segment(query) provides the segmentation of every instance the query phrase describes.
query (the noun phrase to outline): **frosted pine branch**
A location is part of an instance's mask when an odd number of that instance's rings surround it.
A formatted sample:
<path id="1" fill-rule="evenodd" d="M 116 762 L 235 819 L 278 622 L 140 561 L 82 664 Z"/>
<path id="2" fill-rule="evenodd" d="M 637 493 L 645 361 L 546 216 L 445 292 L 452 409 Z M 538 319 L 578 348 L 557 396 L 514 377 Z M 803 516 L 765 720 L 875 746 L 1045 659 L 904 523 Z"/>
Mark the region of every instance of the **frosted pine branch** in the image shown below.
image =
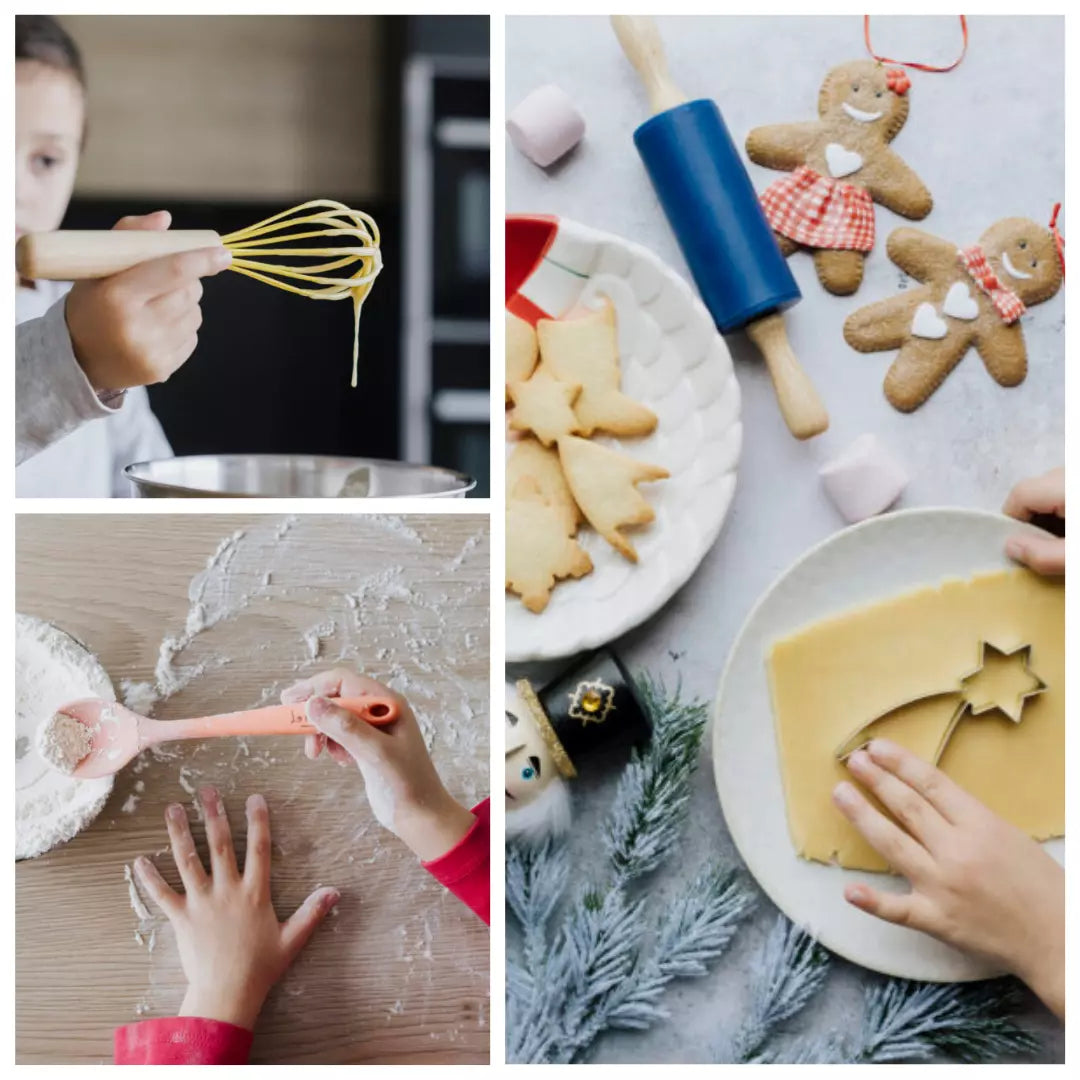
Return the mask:
<path id="1" fill-rule="evenodd" d="M 1020 1001 L 1016 986 L 1007 980 L 967 984 L 933 984 L 894 979 L 877 983 L 866 991 L 863 1022 L 858 1037 L 847 1039 L 834 1036 L 802 1038 L 783 1059 L 796 1064 L 853 1063 L 922 1063 L 938 1060 L 962 1061 L 968 1063 L 999 1063 L 1005 1057 L 1034 1052 L 1040 1046 L 1036 1038 L 1019 1027 L 1010 1015 Z"/>
<path id="2" fill-rule="evenodd" d="M 777 919 L 766 941 L 760 962 L 760 973 L 751 989 L 749 1014 L 734 1041 L 730 1060 L 742 1062 L 775 1060 L 768 1048 L 769 1044 L 781 1031 L 786 1023 L 802 1011 L 822 988 L 829 969 L 829 954 L 808 934 L 781 915 Z"/>
<path id="3" fill-rule="evenodd" d="M 927 1062 L 939 1054 L 968 1063 L 1000 1061 L 1002 1057 L 1038 1050 L 1038 1040 L 1015 1024 L 1010 1015 L 1020 1001 L 1016 985 L 1006 980 L 972 984 L 928 984 L 902 980 L 892 980 L 873 986 L 867 991 L 865 1016 L 858 1044 L 848 1058 L 856 1062 Z"/>
<path id="4" fill-rule="evenodd" d="M 742 881 L 736 867 L 717 865 L 702 872 L 683 895 L 665 908 L 649 957 L 636 969 L 633 977 L 625 982 L 605 1019 L 608 1026 L 642 1030 L 668 1015 L 660 1003 L 663 992 L 673 979 L 701 977 L 708 973 L 708 965 L 716 961 L 726 950 L 740 925 L 755 905 L 755 899 Z"/>
<path id="5" fill-rule="evenodd" d="M 669 696 L 662 682 L 643 675 L 638 681 L 638 689 L 653 726 L 652 740 L 644 751 L 635 751 L 620 780 L 612 808 L 603 826 L 604 845 L 613 866 L 617 883 L 624 884 L 654 870 L 667 855 L 681 834 L 685 822 L 690 793 L 689 781 L 696 767 L 703 732 L 707 719 L 707 707 L 702 703 L 682 701 L 680 690 Z"/>
<path id="6" fill-rule="evenodd" d="M 564 894 L 569 871 L 569 859 L 566 845 L 548 840 L 539 846 L 520 844 L 508 845 L 506 852 L 506 900 L 523 931 L 525 967 L 530 971 L 536 970 L 547 954 L 547 927 Z"/>

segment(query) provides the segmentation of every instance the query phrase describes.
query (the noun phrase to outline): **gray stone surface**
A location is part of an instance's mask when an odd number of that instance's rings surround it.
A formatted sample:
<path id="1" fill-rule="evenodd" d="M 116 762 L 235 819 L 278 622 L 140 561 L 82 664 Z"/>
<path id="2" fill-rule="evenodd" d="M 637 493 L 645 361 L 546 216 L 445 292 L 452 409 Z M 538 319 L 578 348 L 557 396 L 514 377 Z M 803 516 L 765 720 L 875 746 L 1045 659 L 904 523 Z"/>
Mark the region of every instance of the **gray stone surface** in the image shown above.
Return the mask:
<path id="1" fill-rule="evenodd" d="M 786 435 L 766 373 L 744 337 L 729 337 L 743 393 L 745 436 L 736 496 L 722 535 L 695 575 L 656 617 L 615 644 L 628 663 L 681 683 L 688 694 L 712 701 L 727 651 L 755 600 L 793 560 L 843 524 L 819 488 L 817 467 L 863 432 L 875 432 L 908 466 L 913 478 L 900 506 L 954 505 L 996 509 L 1015 480 L 1064 460 L 1064 294 L 1024 316 L 1031 370 L 1025 383 L 1012 391 L 997 387 L 971 352 L 926 405 L 910 416 L 893 411 L 880 392 L 889 354 L 858 355 L 842 341 L 842 321 L 855 307 L 897 292 L 904 279 L 883 253 L 883 237 L 903 220 L 878 207 L 878 246 L 869 258 L 865 281 L 855 298 L 836 298 L 824 293 L 804 255 L 791 261 L 805 299 L 789 316 L 789 333 L 832 413 L 831 430 L 805 445 Z M 929 184 L 936 207 L 922 228 L 970 244 L 994 219 L 1015 214 L 1045 220 L 1064 187 L 1063 19 L 970 17 L 970 54 L 951 75 L 912 73 L 911 117 L 893 147 Z M 543 82 L 556 82 L 575 99 L 589 126 L 584 143 L 562 162 L 544 172 L 507 146 L 507 210 L 558 213 L 641 242 L 685 275 L 687 271 L 634 150 L 631 132 L 647 115 L 646 97 L 603 18 L 508 18 L 506 32 L 507 108 Z M 861 18 L 660 18 L 672 75 L 687 95 L 716 98 L 737 144 L 753 125 L 813 118 L 819 83 L 830 65 L 865 55 Z M 775 912 L 764 899 L 757 915 L 713 974 L 668 992 L 672 1021 L 649 1032 L 612 1034 L 600 1039 L 591 1060 L 609 1062 L 709 1062 L 738 1023 L 758 948 Z M 656 884 L 661 893 L 688 879 L 707 858 L 732 852 L 713 785 L 707 741 L 685 840 Z M 954 19 L 874 19 L 874 46 L 885 55 L 945 61 L 960 39 Z M 864 972 L 837 960 L 826 991 L 802 1022 L 818 1030 L 849 1029 L 856 1020 Z M 583 860 L 598 856 L 595 823 L 614 788 L 614 762 L 608 775 L 578 781 L 575 840 Z M 1045 1037 L 1043 1061 L 1064 1061 L 1064 1032 L 1035 1001 L 1026 1020 Z M 750 166 L 758 190 L 778 174 Z"/>

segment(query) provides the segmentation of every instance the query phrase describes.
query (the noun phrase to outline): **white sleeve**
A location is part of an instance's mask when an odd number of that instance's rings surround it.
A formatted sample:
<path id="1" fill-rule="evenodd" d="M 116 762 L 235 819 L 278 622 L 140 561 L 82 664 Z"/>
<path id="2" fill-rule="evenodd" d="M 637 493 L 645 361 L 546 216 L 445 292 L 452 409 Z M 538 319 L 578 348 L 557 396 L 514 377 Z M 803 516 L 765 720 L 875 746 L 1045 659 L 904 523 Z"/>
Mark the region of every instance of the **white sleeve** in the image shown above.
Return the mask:
<path id="1" fill-rule="evenodd" d="M 16 461 L 18 465 L 87 422 L 115 415 L 118 410 L 103 404 L 75 358 L 65 318 L 65 297 L 57 301 L 42 317 L 26 321 L 16 326 Z"/>
<path id="2" fill-rule="evenodd" d="M 172 450 L 159 421 L 151 410 L 148 393 L 144 387 L 128 390 L 122 411 L 110 422 L 110 448 L 113 460 L 113 497 L 130 497 L 133 493 L 131 483 L 122 471 L 126 466 L 138 462 L 171 457 Z"/>

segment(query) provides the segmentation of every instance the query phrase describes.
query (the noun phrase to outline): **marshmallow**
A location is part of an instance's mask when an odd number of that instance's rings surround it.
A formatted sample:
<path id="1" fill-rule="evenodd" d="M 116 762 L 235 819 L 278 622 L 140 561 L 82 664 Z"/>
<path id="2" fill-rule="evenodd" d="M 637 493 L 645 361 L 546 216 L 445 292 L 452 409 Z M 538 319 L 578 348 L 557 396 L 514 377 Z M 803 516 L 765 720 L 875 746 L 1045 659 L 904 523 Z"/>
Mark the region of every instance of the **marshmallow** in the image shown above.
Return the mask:
<path id="1" fill-rule="evenodd" d="M 549 84 L 534 90 L 509 114 L 506 125 L 509 138 L 517 148 L 539 166 L 546 167 L 570 151 L 583 137 L 586 123 L 569 97 L 557 85 Z"/>
<path id="2" fill-rule="evenodd" d="M 882 512 L 894 503 L 907 485 L 909 477 L 905 469 L 872 433 L 861 436 L 843 452 L 822 466 L 819 473 L 826 491 L 841 514 L 848 522 L 853 523 Z"/>

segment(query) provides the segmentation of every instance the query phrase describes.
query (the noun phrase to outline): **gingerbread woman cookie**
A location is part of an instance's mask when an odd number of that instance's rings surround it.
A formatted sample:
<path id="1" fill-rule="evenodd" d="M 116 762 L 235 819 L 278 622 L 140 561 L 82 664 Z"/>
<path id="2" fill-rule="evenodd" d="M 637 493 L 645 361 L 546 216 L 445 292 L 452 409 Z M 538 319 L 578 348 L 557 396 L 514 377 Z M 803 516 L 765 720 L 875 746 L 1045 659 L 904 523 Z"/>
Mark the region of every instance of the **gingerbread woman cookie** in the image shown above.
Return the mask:
<path id="1" fill-rule="evenodd" d="M 751 130 L 745 143 L 748 155 L 755 164 L 792 173 L 772 184 L 761 196 L 762 207 L 785 256 L 801 248 L 812 250 L 818 278 L 829 292 L 839 295 L 852 294 L 862 281 L 864 256 L 873 248 L 875 236 L 874 201 L 914 221 L 924 218 L 932 208 L 932 197 L 924 184 L 889 146 L 907 119 L 909 79 L 902 69 L 888 68 L 873 60 L 856 60 L 834 68 L 827 74 L 818 98 L 819 121 L 764 126 Z"/>
<path id="2" fill-rule="evenodd" d="M 910 412 L 926 401 L 972 346 L 977 350 L 991 376 L 1003 387 L 1015 386 L 1024 380 L 1027 366 L 1025 345 L 1019 321 L 1027 306 L 1048 300 L 1058 292 L 1064 277 L 1063 258 L 1052 230 L 1025 218 L 1006 218 L 992 225 L 974 245 L 964 248 L 908 226 L 893 231 L 886 242 L 891 261 L 921 284 L 894 297 L 856 310 L 844 323 L 844 337 L 860 353 L 900 349 L 883 383 L 887 399 L 900 411 Z"/>

